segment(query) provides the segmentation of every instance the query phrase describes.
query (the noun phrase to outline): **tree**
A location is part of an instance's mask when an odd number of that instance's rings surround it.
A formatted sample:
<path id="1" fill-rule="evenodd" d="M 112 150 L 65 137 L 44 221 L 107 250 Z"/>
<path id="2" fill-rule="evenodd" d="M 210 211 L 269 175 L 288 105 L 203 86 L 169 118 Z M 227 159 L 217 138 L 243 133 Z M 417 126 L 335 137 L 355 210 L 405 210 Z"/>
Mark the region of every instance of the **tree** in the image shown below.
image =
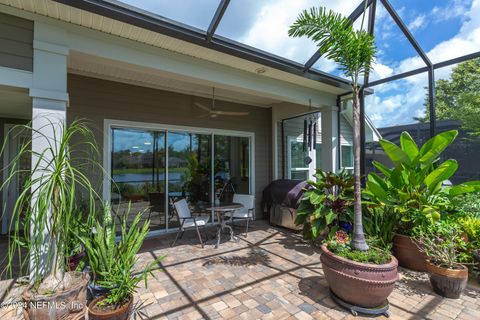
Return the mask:
<path id="1" fill-rule="evenodd" d="M 461 121 L 463 129 L 474 135 L 480 135 L 480 58 L 478 58 L 461 63 L 453 68 L 450 79 L 440 79 L 435 82 L 436 96 L 436 119 L 441 120 L 448 120 L 452 119 Z M 426 116 L 422 121 L 429 121 L 428 99 L 428 95 L 425 101 L 426 111 Z"/>
<path id="2" fill-rule="evenodd" d="M 304 10 L 289 29 L 289 36 L 296 37 L 306 36 L 315 42 L 323 56 L 336 62 L 345 75 L 351 80 L 353 99 L 354 162 L 354 176 L 355 180 L 354 191 L 354 229 L 352 242 L 354 249 L 364 251 L 369 249 L 364 236 L 362 221 L 361 192 L 360 155 L 361 151 L 360 140 L 360 106 L 359 95 L 361 90 L 359 79 L 361 75 L 367 75 L 370 71 L 376 52 L 376 48 L 373 35 L 363 29 L 367 4 L 365 0 L 365 8 L 360 29 L 355 31 L 349 18 L 323 7 Z"/>

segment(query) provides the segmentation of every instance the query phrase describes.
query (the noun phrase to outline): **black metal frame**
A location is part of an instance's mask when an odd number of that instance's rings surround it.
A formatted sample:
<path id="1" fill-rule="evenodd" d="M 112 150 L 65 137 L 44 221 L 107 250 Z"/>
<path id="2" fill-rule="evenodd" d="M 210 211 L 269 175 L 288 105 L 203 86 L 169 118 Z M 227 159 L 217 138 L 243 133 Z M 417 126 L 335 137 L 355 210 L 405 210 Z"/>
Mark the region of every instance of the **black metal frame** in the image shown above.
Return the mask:
<path id="1" fill-rule="evenodd" d="M 350 81 L 312 68 L 322 55 L 320 49 L 304 64 L 299 63 L 220 36 L 215 33 L 231 0 L 221 0 L 206 32 L 182 23 L 130 6 L 117 2 L 101 0 L 53 0 L 53 1 L 107 17 L 204 47 L 250 61 L 312 80 L 346 90 L 351 90 Z M 428 84 L 430 127 L 430 135 L 435 135 L 435 88 L 434 71 L 437 69 L 480 57 L 480 51 L 438 63 L 432 63 L 423 49 L 388 0 L 379 0 L 418 54 L 427 66 L 371 82 L 367 74 L 362 88 L 361 107 L 361 122 L 365 123 L 364 100 L 364 95 L 369 93 L 368 89 L 380 84 L 427 72 L 428 76 Z M 367 6 L 363 1 L 347 18 L 353 23 L 364 13 L 365 9 L 369 7 L 369 16 L 368 31 L 373 33 L 374 29 L 377 0 L 367 0 Z M 361 144 L 365 146 L 365 137 L 363 133 Z M 366 161 L 364 156 L 362 162 Z"/>

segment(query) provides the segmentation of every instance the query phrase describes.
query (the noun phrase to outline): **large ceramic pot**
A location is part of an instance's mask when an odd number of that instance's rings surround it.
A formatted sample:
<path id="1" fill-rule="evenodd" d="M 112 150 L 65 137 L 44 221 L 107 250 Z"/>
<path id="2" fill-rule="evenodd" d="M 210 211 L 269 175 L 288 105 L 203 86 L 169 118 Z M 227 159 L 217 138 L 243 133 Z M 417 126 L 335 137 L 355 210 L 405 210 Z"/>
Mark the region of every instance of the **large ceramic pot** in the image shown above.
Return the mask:
<path id="1" fill-rule="evenodd" d="M 131 295 L 129 298 L 123 305 L 119 307 L 114 309 L 110 308 L 101 308 L 96 305 L 103 300 L 106 296 L 102 296 L 93 300 L 88 307 L 88 312 L 89 320 L 126 320 L 129 318 L 133 303 L 134 298 Z"/>
<path id="2" fill-rule="evenodd" d="M 320 258 L 325 276 L 332 292 L 338 297 L 344 301 L 356 306 L 367 308 L 375 308 L 384 305 L 388 297 L 394 289 L 395 282 L 399 279 L 397 270 L 398 262 L 393 256 L 389 263 L 380 265 L 360 263 L 337 256 L 330 251 L 324 244 L 321 248 L 322 253 Z"/>
<path id="3" fill-rule="evenodd" d="M 86 289 L 89 279 L 89 275 L 85 273 L 72 272 L 75 279 L 74 285 L 70 288 L 66 290 L 47 295 L 41 295 L 32 292 L 32 286 L 28 287 L 24 292 L 22 296 L 25 303 L 24 315 L 26 319 L 44 320 L 57 319 L 73 319 L 82 318 L 83 316 L 87 301 L 86 296 Z"/>
<path id="4" fill-rule="evenodd" d="M 415 271 L 422 272 L 426 272 L 425 262 L 427 258 L 424 252 L 420 248 L 416 242 L 410 237 L 402 235 L 396 234 L 393 240 L 393 255 L 397 258 L 399 265 L 405 268 Z"/>
<path id="5" fill-rule="evenodd" d="M 468 279 L 468 268 L 462 264 L 458 264 L 456 269 L 450 269 L 441 267 L 427 260 L 426 264 L 426 268 L 429 274 L 430 281 L 434 291 L 438 294 L 442 296 L 447 298 L 458 299 L 467 285 Z"/>

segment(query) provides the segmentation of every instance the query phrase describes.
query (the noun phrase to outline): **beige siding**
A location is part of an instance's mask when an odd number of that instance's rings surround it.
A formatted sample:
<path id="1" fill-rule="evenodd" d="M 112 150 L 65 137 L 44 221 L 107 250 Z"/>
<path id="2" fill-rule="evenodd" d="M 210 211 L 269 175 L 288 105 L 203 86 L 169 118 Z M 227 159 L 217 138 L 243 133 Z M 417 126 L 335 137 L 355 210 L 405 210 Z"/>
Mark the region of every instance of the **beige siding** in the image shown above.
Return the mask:
<path id="1" fill-rule="evenodd" d="M 16 17 L 0 13 L 0 66 L 30 71 L 33 71 L 33 21 L 31 21 Z"/>
<path id="2" fill-rule="evenodd" d="M 255 132 L 255 192 L 257 200 L 257 218 L 262 216 L 259 208 L 263 189 L 271 180 L 271 109 L 255 107 L 227 102 L 217 101 L 217 108 L 224 110 L 248 111 L 250 115 L 242 117 L 221 116 L 217 118 L 206 117 L 205 112 L 194 106 L 192 102 L 197 101 L 209 106 L 210 100 L 181 94 L 86 77 L 75 75 L 69 75 L 68 82 L 68 90 L 70 97 L 70 105 L 67 111 L 69 121 L 78 118 L 90 119 L 95 130 L 99 146 L 103 144 L 103 131 L 104 119 L 123 120 L 185 126 Z"/>

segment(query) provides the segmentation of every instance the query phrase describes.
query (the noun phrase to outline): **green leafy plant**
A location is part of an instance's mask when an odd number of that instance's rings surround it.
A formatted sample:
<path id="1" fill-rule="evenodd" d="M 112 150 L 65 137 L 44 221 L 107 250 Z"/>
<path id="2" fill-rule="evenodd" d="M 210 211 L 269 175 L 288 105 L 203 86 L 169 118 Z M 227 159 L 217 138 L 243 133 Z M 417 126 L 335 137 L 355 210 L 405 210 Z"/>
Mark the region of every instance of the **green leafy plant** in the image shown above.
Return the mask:
<path id="1" fill-rule="evenodd" d="M 453 158 L 443 162 L 439 161 L 441 154 L 453 141 L 458 133 L 455 129 L 438 134 L 427 141 L 420 149 L 413 139 L 407 132 L 403 132 L 400 137 L 400 147 L 387 140 L 380 140 L 380 145 L 393 164 L 394 168 L 388 168 L 379 162 L 373 161 L 374 166 L 382 173 L 383 177 L 373 172 L 368 175 L 367 187 L 363 194 L 368 205 L 381 207 L 385 210 L 391 210 L 400 216 L 399 232 L 410 236 L 413 226 L 427 226 L 439 220 L 442 214 L 452 210 L 451 200 L 459 195 L 480 190 L 480 181 L 473 181 L 450 187 L 442 187 L 442 182 L 453 176 L 459 166 Z"/>
<path id="2" fill-rule="evenodd" d="M 463 239 L 460 231 L 445 222 L 437 222 L 431 226 L 428 230 L 421 230 L 416 234 L 415 239 L 419 244 L 431 262 L 441 267 L 452 269 L 456 269 L 461 260 L 461 253 L 464 252 L 466 243 Z"/>
<path id="3" fill-rule="evenodd" d="M 374 36 L 364 29 L 365 13 L 369 2 L 365 0 L 365 6 L 359 31 L 354 29 L 350 20 L 342 15 L 323 7 L 304 10 L 290 27 L 288 32 L 289 36 L 296 37 L 306 36 L 315 42 L 323 56 L 336 62 L 345 75 L 351 79 L 353 103 L 354 161 L 354 176 L 355 180 L 354 189 L 354 228 L 352 244 L 354 248 L 363 251 L 369 250 L 365 239 L 362 223 L 360 156 L 361 151 L 360 136 L 360 104 L 359 97 L 361 90 L 359 80 L 361 75 L 365 76 L 369 74 L 376 52 Z"/>
<path id="4" fill-rule="evenodd" d="M 27 178 L 21 192 L 14 205 L 10 227 L 10 237 L 7 257 L 8 261 L 7 269 L 11 275 L 13 262 L 18 255 L 22 271 L 28 262 L 30 265 L 30 280 L 34 285 L 34 290 L 40 293 L 52 293 L 69 287 L 74 281 L 70 273 L 66 274 L 66 258 L 72 249 L 69 245 L 72 225 L 81 218 L 76 208 L 76 197 L 80 194 L 85 194 L 89 200 L 84 215 L 89 216 L 95 213 L 95 199 L 99 199 L 95 189 L 84 172 L 92 166 L 99 166 L 94 157 L 98 153 L 93 134 L 83 121 L 75 121 L 68 125 L 63 122 L 50 122 L 40 128 L 33 127 L 32 124 L 20 126 L 21 129 L 27 131 L 32 138 L 25 142 L 16 156 L 9 165 L 9 174 L 1 188 L 6 188 L 17 175 L 24 174 Z M 20 160 L 26 156 L 32 158 L 32 169 L 27 171 L 20 169 Z M 33 149 L 31 145 L 44 145 L 43 149 Z M 25 257 L 22 249 L 26 249 L 29 254 Z M 75 152 L 75 157 L 70 156 Z"/>
<path id="5" fill-rule="evenodd" d="M 338 256 L 354 261 L 362 263 L 367 263 L 381 265 L 390 262 L 392 258 L 389 250 L 374 248 L 370 242 L 371 249 L 367 251 L 352 250 L 350 242 L 345 243 L 341 243 L 335 240 L 332 240 L 327 243 L 329 250 Z"/>
<path id="6" fill-rule="evenodd" d="M 392 246 L 396 227 L 399 221 L 398 215 L 394 211 L 389 208 L 382 208 L 378 206 L 373 206 L 369 207 L 367 205 L 364 211 L 364 227 L 367 239 L 375 243 L 375 246 L 389 251 Z"/>
<path id="7" fill-rule="evenodd" d="M 316 239 L 322 234 L 328 234 L 331 238 L 341 226 L 350 225 L 353 219 L 353 191 L 354 179 L 351 174 L 344 170 L 338 174 L 332 173 L 326 173 L 317 169 L 315 176 L 318 181 L 307 181 L 310 187 L 306 190 L 297 210 L 296 225 L 304 225 L 304 232 L 306 236 Z"/>
<path id="8" fill-rule="evenodd" d="M 150 222 L 148 219 L 140 228 L 140 224 L 142 217 L 142 212 L 137 214 L 130 226 L 127 227 L 128 211 L 120 217 L 120 239 L 116 241 L 116 227 L 111 212 L 110 206 L 107 202 L 104 206 L 102 221 L 97 221 L 95 225 L 95 231 L 91 236 L 81 238 L 86 251 L 90 267 L 94 277 L 95 284 L 108 288 L 109 290 L 105 298 L 99 302 L 99 307 L 111 306 L 118 307 L 125 303 L 136 290 L 139 283 L 143 281 L 147 287 L 147 276 L 152 273 L 152 269 L 163 257 L 156 259 L 148 264 L 140 270 L 136 270 L 138 259 L 137 255 L 149 230 Z"/>

